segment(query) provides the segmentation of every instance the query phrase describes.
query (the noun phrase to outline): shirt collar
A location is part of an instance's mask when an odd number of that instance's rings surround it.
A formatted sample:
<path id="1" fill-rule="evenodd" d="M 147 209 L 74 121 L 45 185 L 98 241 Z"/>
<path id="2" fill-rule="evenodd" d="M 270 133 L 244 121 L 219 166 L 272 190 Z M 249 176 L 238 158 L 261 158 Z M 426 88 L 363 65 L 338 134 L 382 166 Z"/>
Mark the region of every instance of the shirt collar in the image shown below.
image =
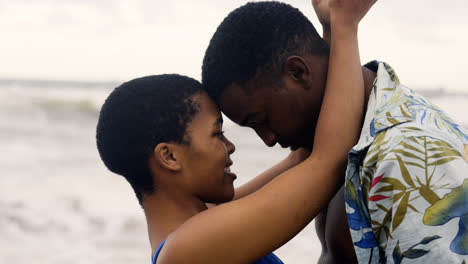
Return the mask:
<path id="1" fill-rule="evenodd" d="M 363 126 L 359 140 L 355 147 L 352 149 L 359 151 L 369 146 L 374 140 L 376 134 L 391 127 L 403 123 L 413 121 L 408 105 L 404 96 L 402 96 L 403 90 L 398 77 L 391 66 L 383 62 L 373 61 L 364 66 L 370 69 L 377 72 L 369 99 Z"/>

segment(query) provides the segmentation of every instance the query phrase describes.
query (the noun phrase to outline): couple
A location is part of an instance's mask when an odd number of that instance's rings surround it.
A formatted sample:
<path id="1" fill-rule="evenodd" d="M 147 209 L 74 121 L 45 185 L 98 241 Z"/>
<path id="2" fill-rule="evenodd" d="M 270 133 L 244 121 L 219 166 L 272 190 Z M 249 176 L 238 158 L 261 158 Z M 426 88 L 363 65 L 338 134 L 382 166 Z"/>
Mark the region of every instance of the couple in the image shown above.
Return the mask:
<path id="1" fill-rule="evenodd" d="M 312 1 L 324 28 L 324 39 L 320 38 L 311 24 L 297 9 L 285 4 L 274 2 L 249 3 L 231 12 L 219 26 L 208 47 L 203 64 L 203 85 L 190 78 L 177 75 L 166 75 L 143 77 L 123 84 L 112 92 L 102 107 L 97 128 L 97 144 L 102 160 L 110 170 L 125 177 L 133 188 L 146 216 L 154 263 L 282 263 L 272 252 L 292 238 L 314 218 L 322 247 L 321 263 L 463 263 L 468 257 L 468 236 L 466 229 L 468 222 L 468 165 L 466 158 L 468 134 L 439 109 L 401 84 L 393 69 L 385 63 L 372 62 L 361 68 L 357 39 L 358 23 L 376 0 L 330 0 L 328 4 L 323 1 Z M 236 176 L 229 169 L 235 146 L 223 135 L 221 111 L 237 124 L 253 128 L 268 146 L 278 143 L 294 150 L 286 159 L 239 188 L 232 187 Z M 304 148 L 311 149 L 310 156 Z"/>

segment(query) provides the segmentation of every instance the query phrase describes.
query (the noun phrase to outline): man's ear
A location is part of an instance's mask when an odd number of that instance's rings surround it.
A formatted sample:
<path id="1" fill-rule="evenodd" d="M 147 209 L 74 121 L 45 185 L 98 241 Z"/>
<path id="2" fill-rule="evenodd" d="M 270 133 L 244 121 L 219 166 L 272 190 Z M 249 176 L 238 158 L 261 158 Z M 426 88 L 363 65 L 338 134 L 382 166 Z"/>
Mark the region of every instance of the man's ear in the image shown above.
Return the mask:
<path id="1" fill-rule="evenodd" d="M 302 57 L 294 55 L 287 58 L 284 64 L 283 70 L 283 74 L 284 74 L 289 78 L 294 81 L 298 82 L 302 84 L 306 84 L 310 73 L 309 69 L 305 61 Z"/>
<path id="2" fill-rule="evenodd" d="M 180 156 L 180 147 L 174 144 L 168 143 L 159 143 L 154 149 L 153 154 L 156 161 L 158 163 L 163 167 L 169 170 L 173 171 L 177 171 L 181 169 L 182 167 L 181 162 L 182 160 Z"/>

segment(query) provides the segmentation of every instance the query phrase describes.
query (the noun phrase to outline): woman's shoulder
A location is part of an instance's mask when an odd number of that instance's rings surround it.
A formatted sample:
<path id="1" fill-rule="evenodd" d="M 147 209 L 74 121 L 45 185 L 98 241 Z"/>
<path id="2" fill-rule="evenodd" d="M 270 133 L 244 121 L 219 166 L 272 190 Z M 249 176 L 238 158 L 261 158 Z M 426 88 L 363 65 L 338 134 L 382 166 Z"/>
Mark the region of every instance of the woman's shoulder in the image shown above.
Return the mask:
<path id="1" fill-rule="evenodd" d="M 160 252 L 162 249 L 166 241 L 166 239 L 164 239 L 160 244 L 156 250 L 152 258 L 152 264 L 155 264 Z"/>

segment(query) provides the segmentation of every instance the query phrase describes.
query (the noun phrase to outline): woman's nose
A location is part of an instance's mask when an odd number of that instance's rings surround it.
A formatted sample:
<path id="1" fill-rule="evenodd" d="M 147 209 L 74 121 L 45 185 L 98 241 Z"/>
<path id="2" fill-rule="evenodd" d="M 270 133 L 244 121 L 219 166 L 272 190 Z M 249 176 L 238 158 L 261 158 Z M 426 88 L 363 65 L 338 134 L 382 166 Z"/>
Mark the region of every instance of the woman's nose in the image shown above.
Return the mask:
<path id="1" fill-rule="evenodd" d="M 235 152 L 235 146 L 229 139 L 225 137 L 225 141 L 227 142 L 225 142 L 227 150 L 228 153 L 231 154 Z"/>

